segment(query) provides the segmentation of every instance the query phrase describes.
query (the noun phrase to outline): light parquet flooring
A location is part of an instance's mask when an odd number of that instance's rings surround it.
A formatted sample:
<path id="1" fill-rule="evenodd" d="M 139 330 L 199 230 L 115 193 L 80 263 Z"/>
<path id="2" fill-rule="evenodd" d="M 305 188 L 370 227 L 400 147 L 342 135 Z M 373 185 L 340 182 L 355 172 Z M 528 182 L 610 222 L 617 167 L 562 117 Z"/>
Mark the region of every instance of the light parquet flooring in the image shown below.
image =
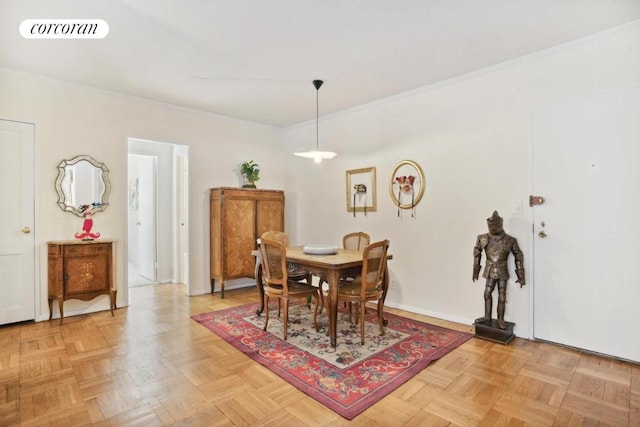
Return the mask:
<path id="1" fill-rule="evenodd" d="M 107 312 L 66 318 L 62 327 L 55 321 L 0 327 L 0 426 L 330 426 L 348 425 L 366 426 L 640 426 L 640 366 L 546 343 L 534 342 L 517 338 L 508 346 L 472 339 L 430 366 L 353 420 L 347 421 L 299 391 L 244 355 L 191 319 L 191 315 L 258 301 L 255 289 L 228 290 L 223 301 L 218 294 L 186 297 L 184 285 L 157 285 L 131 289 L 131 306 L 116 310 L 114 318 Z M 471 331 L 471 327 L 389 309 L 402 315 L 460 330 Z"/>

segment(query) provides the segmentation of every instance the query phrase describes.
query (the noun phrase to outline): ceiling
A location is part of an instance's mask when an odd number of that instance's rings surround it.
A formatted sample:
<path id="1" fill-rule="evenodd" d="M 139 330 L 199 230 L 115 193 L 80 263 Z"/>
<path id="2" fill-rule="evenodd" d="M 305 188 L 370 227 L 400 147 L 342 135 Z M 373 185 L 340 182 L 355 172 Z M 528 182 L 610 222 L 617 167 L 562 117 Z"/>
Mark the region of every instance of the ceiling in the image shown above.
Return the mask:
<path id="1" fill-rule="evenodd" d="M 90 0 L 0 0 L 0 66 L 120 93 L 278 127 L 287 127 L 316 118 L 316 97 L 312 79 L 326 81 L 318 93 L 321 117 L 461 75 L 617 26 L 640 18 L 640 0 Z M 21 20 L 35 18 L 92 18 L 106 20 L 110 33 L 102 40 L 31 40 L 22 38 L 18 30 Z"/>

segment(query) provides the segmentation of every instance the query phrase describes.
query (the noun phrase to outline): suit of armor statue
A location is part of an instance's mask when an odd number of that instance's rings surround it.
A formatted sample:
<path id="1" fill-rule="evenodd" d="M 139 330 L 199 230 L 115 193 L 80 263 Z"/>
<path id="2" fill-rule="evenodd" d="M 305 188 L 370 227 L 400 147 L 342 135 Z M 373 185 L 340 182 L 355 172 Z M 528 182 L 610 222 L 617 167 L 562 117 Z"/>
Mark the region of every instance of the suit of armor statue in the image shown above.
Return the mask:
<path id="1" fill-rule="evenodd" d="M 521 287 L 525 285 L 525 279 L 522 253 L 515 238 L 506 234 L 503 229 L 503 220 L 495 210 L 487 222 L 489 232 L 478 236 L 474 249 L 473 281 L 475 282 L 478 278 L 481 267 L 481 258 L 484 250 L 486 257 L 486 264 L 482 275 L 486 280 L 484 295 L 485 307 L 485 315 L 475 320 L 477 324 L 491 321 L 493 301 L 492 296 L 493 290 L 498 286 L 497 320 L 499 328 L 506 329 L 504 318 L 506 303 L 506 291 L 509 274 L 507 270 L 507 262 L 510 252 L 515 256 L 515 271 L 518 279 L 515 283 L 520 283 Z"/>

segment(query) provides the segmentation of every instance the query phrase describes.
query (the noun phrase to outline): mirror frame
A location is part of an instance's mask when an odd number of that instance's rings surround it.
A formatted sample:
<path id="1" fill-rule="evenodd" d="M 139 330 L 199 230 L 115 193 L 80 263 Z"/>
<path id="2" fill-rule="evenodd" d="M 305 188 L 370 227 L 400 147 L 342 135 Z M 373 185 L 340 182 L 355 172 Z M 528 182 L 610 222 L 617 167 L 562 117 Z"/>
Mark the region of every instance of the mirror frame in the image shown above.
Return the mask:
<path id="1" fill-rule="evenodd" d="M 424 172 L 418 163 L 410 160 L 403 160 L 396 165 L 391 175 L 389 188 L 390 196 L 394 204 L 401 209 L 412 209 L 419 204 L 424 195 L 426 183 L 425 182 Z M 417 187 L 417 193 L 411 203 L 402 203 L 401 199 L 398 195 L 398 187 L 396 187 L 396 181 L 395 179 L 401 170 L 405 173 L 416 176 L 416 181 L 413 188 Z"/>
<path id="2" fill-rule="evenodd" d="M 65 195 L 62 189 L 62 184 L 66 171 L 66 167 L 74 165 L 81 161 L 86 161 L 103 172 L 101 176 L 105 188 L 100 201 L 101 205 L 92 210 L 92 213 L 95 213 L 104 211 L 108 205 L 108 198 L 110 193 L 111 187 L 108 175 L 109 174 L 109 170 L 104 163 L 99 162 L 87 155 L 79 155 L 69 160 L 62 160 L 58 166 L 58 175 L 55 184 L 56 191 L 59 199 L 57 203 L 58 205 L 63 211 L 70 212 L 79 217 L 84 217 L 84 214 L 79 211 L 78 207 L 70 206 L 65 203 Z"/>

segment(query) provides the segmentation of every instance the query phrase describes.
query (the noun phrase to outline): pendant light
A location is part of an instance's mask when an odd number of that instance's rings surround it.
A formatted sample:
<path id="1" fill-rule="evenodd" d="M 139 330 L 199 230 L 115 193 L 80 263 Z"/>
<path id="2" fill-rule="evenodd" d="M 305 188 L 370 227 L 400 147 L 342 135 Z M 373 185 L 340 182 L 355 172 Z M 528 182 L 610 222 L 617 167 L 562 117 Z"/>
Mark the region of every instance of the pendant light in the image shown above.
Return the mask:
<path id="1" fill-rule="evenodd" d="M 303 152 L 297 152 L 293 154 L 301 157 L 313 159 L 316 163 L 320 163 L 324 159 L 331 159 L 335 157 L 338 153 L 326 151 L 319 151 L 319 134 L 318 129 L 319 113 L 318 92 L 323 83 L 323 80 L 314 80 L 313 84 L 316 89 L 316 150 L 312 150 Z"/>

